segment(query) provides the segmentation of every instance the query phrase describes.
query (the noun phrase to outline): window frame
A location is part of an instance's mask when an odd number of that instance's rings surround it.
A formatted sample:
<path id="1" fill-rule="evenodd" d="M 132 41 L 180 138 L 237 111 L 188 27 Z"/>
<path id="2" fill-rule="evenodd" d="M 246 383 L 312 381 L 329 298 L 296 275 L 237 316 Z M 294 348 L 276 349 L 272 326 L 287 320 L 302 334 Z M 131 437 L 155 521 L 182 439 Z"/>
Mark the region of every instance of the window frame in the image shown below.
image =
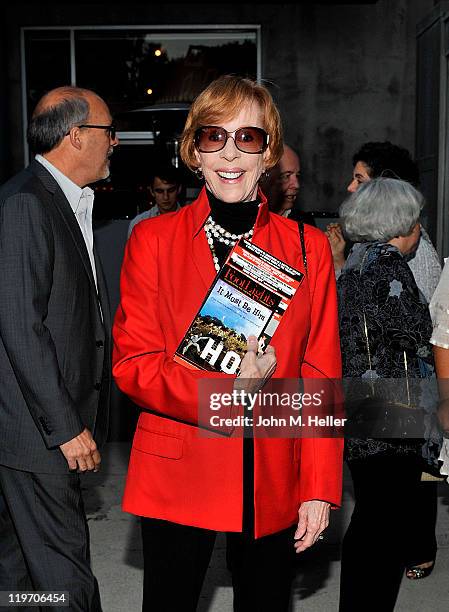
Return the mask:
<path id="1" fill-rule="evenodd" d="M 247 32 L 255 35 L 256 43 L 256 69 L 257 81 L 261 82 L 262 68 L 262 57 L 261 24 L 226 24 L 156 25 L 148 24 L 146 25 L 133 25 L 69 26 L 32 26 L 22 27 L 20 31 L 21 78 L 22 115 L 24 162 L 26 166 L 29 162 L 29 150 L 26 136 L 28 120 L 27 91 L 26 86 L 27 81 L 26 50 L 26 33 L 32 31 L 68 31 L 70 44 L 70 73 L 71 85 L 76 86 L 76 71 L 75 34 L 79 31 L 118 31 L 145 30 L 150 34 L 154 32 L 159 38 L 165 33 L 171 38 L 178 33 L 185 39 L 186 34 L 192 33 L 192 39 L 195 35 L 215 33 L 219 35 L 236 34 Z"/>

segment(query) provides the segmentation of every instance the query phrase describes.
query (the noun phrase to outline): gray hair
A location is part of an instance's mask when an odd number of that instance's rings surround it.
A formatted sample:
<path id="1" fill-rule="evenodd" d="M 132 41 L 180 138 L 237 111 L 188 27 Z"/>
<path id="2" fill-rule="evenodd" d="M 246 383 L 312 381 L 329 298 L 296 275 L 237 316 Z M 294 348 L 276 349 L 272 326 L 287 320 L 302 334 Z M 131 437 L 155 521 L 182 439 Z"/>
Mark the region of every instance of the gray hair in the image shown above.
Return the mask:
<path id="1" fill-rule="evenodd" d="M 86 96 L 86 90 L 79 88 L 66 86 L 58 90 L 59 95 L 57 101 L 51 105 L 41 104 L 45 97 L 39 102 L 28 127 L 27 138 L 31 150 L 35 153 L 43 154 L 52 150 L 61 143 L 63 139 L 74 125 L 85 123 L 88 119 L 90 110 L 89 102 Z"/>
<path id="2" fill-rule="evenodd" d="M 357 242 L 378 241 L 388 241 L 397 236 L 407 236 L 418 221 L 424 202 L 422 194 L 408 182 L 389 178 L 376 178 L 362 184 L 341 206 L 339 211 L 342 225 L 347 236 L 352 240 Z"/>

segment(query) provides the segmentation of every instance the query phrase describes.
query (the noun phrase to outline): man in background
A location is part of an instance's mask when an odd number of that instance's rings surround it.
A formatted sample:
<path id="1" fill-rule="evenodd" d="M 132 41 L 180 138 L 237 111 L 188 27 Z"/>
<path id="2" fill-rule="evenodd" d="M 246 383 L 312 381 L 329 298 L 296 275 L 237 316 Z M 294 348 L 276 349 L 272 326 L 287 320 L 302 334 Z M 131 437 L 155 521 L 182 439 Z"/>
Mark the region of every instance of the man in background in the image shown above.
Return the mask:
<path id="1" fill-rule="evenodd" d="M 315 222 L 311 213 L 299 210 L 297 199 L 300 187 L 301 173 L 301 166 L 298 154 L 289 146 L 285 144 L 283 154 L 280 160 L 276 166 L 270 170 L 269 174 L 262 187 L 267 196 L 270 210 L 275 213 L 285 217 L 298 221 L 302 221 L 315 226 Z"/>
<path id="2" fill-rule="evenodd" d="M 170 212 L 175 212 L 181 207 L 178 201 L 182 186 L 179 171 L 171 165 L 157 167 L 153 172 L 151 178 L 150 189 L 153 205 L 150 209 L 138 215 L 130 222 L 128 230 L 128 239 L 131 234 L 133 227 L 142 220 L 155 217 Z"/>
<path id="3" fill-rule="evenodd" d="M 49 92 L 38 102 L 28 129 L 28 142 L 36 157 L 27 168 L 15 176 L 0 189 L 0 276 L 2 284 L 0 309 L 0 591 L 54 591 L 67 593 L 52 610 L 83 612 L 101 612 L 98 584 L 90 566 L 88 529 L 81 492 L 80 472 L 98 471 L 101 459 L 98 449 L 107 437 L 111 362 L 110 318 L 106 287 L 100 263 L 95 252 L 92 228 L 93 191 L 88 185 L 109 176 L 109 164 L 113 149 L 118 143 L 109 110 L 104 101 L 92 91 L 74 87 L 60 87 Z"/>

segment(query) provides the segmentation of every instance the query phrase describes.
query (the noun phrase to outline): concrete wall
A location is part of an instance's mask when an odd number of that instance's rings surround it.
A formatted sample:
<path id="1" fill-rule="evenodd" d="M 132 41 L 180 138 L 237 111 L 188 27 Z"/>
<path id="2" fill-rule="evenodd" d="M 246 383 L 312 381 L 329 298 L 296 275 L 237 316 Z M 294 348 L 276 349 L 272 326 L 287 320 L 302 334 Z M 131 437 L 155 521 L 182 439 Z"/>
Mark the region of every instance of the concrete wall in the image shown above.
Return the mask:
<path id="1" fill-rule="evenodd" d="M 233 23 L 260 23 L 262 27 L 262 74 L 277 101 L 284 121 L 286 140 L 301 152 L 304 174 L 301 198 L 305 210 L 336 210 L 344 197 L 351 170 L 351 155 L 364 141 L 389 139 L 414 151 L 415 131 L 415 24 L 430 11 L 435 3 L 431 0 L 378 0 L 378 3 L 329 5 L 307 3 L 297 6 L 293 4 L 191 4 L 187 6 L 174 4 L 68 4 L 56 6 L 48 5 L 18 5 L 5 8 L 0 32 L 8 50 L 6 73 L 0 75 L 0 84 L 6 84 L 2 95 L 8 100 L 2 117 L 9 129 L 8 146 L 10 154 L 7 161 L 0 156 L 0 178 L 20 168 L 23 162 L 21 120 L 19 29 L 26 25 L 107 25 Z"/>

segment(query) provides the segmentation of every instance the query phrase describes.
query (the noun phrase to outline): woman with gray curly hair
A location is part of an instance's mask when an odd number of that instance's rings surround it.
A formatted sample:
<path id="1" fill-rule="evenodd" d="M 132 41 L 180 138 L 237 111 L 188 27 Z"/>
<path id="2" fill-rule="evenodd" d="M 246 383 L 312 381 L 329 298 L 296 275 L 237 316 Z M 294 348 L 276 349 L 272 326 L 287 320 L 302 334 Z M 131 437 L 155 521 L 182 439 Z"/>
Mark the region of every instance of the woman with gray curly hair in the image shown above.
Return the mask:
<path id="1" fill-rule="evenodd" d="M 404 257 L 416 248 L 420 233 L 419 216 L 424 203 L 423 196 L 409 183 L 397 179 L 377 178 L 363 184 L 341 205 L 340 214 L 345 232 L 356 244 L 350 253 L 338 282 L 340 330 L 344 377 L 354 379 L 398 379 L 433 377 L 432 351 L 429 343 L 432 327 L 429 311 Z M 346 439 L 346 459 L 353 478 L 355 506 L 351 521 L 343 540 L 340 601 L 340 612 L 357 611 L 361 609 L 388 612 L 394 609 L 402 574 L 410 561 L 414 539 L 411 535 L 419 528 L 413 509 L 419 488 L 422 469 L 421 440 L 366 437 Z M 373 576 L 376 586 L 373 590 Z"/>
<path id="2" fill-rule="evenodd" d="M 384 242 L 390 242 L 398 237 L 407 238 L 407 243 L 414 247 L 416 243 L 416 239 L 411 240 L 412 234 L 420 229 L 419 218 L 424 202 L 423 195 L 409 183 L 401 180 L 385 178 L 378 178 L 371 181 L 366 186 L 362 186 L 344 202 L 340 209 L 340 216 L 344 225 L 346 234 L 353 240 L 360 243 L 375 241 Z M 414 248 L 404 250 L 399 246 L 402 242 L 396 245 L 402 253 L 407 254 Z"/>

